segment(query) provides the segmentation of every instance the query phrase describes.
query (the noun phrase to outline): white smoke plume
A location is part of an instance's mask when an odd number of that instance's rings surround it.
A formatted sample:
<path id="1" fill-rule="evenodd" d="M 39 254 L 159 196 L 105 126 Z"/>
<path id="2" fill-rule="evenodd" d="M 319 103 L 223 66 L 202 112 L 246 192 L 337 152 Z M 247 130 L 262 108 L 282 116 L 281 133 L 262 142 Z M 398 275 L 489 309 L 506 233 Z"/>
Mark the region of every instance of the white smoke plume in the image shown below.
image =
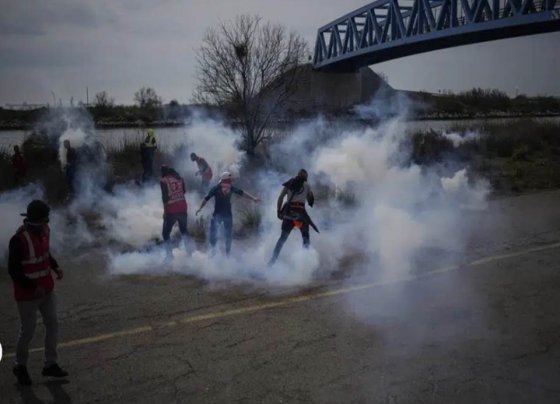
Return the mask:
<path id="1" fill-rule="evenodd" d="M 55 240 L 55 246 L 67 241 L 74 246 L 87 246 L 101 238 L 109 256 L 109 272 L 115 275 L 139 273 L 179 273 L 197 276 L 213 282 L 257 285 L 276 292 L 280 288 L 301 287 L 341 271 L 351 278 L 354 271 L 370 276 L 385 278 L 401 277 L 413 271 L 416 259 L 429 249 L 461 251 L 465 244 L 465 234 L 457 233 L 463 210 L 483 207 L 488 185 L 471 179 L 466 169 L 443 176 L 432 169 L 411 164 L 403 150 L 407 123 L 396 117 L 374 128 L 354 127 L 321 119 L 299 126 L 279 140 L 270 149 L 270 164 L 249 178 L 240 178 L 245 153 L 239 150 L 239 134 L 222 123 L 202 118 L 193 120 L 185 128 L 184 148 L 175 154 L 174 167 L 182 174 L 197 171 L 189 156 L 193 151 L 207 159 L 216 177 L 225 169 L 234 172 L 234 183 L 243 184 L 242 189 L 263 199 L 259 205 L 234 196 L 234 227 L 240 229 L 249 210 L 261 217 L 257 234 L 244 238 L 234 238 L 231 258 L 223 255 L 223 234 L 219 233 L 218 252 L 210 252 L 206 243 L 198 246 L 191 256 L 187 256 L 181 243 L 174 248 L 175 259 L 170 263 L 164 263 L 165 249 L 160 245 L 163 209 L 159 185 L 153 184 L 140 188 L 134 184 L 125 184 L 114 188 L 112 193 L 104 192 L 100 186 L 90 187 L 86 198 L 78 197 L 65 212 L 52 218 L 53 230 L 59 229 L 65 240 Z M 308 211 L 322 233 L 318 234 L 311 230 L 311 247 L 304 250 L 299 232 L 294 228 L 274 267 L 266 266 L 280 233 L 281 222 L 276 218 L 276 199 L 284 181 L 295 175 L 299 167 L 309 170 L 309 182 L 316 195 L 316 205 Z M 190 232 L 202 226 L 207 234 L 213 207 L 212 200 L 198 218 L 194 214 L 202 198 L 191 181 L 187 181 Z M 67 138 L 77 143 L 88 140 L 88 131 L 75 127 L 65 131 L 60 139 Z M 2 195 L 9 205 L 14 197 Z M 93 221 L 97 230 L 90 230 Z M 98 219 L 89 218 L 94 213 Z"/>
<path id="2" fill-rule="evenodd" d="M 465 143 L 475 141 L 480 138 L 480 133 L 476 131 L 468 131 L 462 134 L 455 132 L 451 132 L 449 133 L 445 132 L 441 135 L 452 143 L 455 148 L 460 146 Z"/>
<path id="3" fill-rule="evenodd" d="M 33 200 L 38 199 L 44 200 L 44 190 L 41 184 L 32 183 L 22 188 L 0 194 L 0 218 L 2 225 L 0 228 L 0 265 L 7 265 L 9 239 L 14 235 L 17 230 L 23 223 L 24 218 L 19 214 L 26 212 L 27 205 Z M 96 238 L 89 229 L 83 216 L 77 214 L 66 209 L 61 209 L 51 206 L 50 219 L 49 227 L 51 228 L 50 246 L 54 255 L 61 254 L 66 254 L 80 247 L 89 246 Z"/>
<path id="4" fill-rule="evenodd" d="M 401 147 L 406 123 L 396 118 L 376 128 L 360 128 L 346 129 L 319 119 L 295 129 L 271 149 L 272 166 L 258 173 L 246 191 L 260 196 L 264 200 L 258 207 L 261 216 L 260 233 L 248 239 L 234 239 L 232 255 L 229 259 L 219 252 L 213 256 L 204 247 L 187 258 L 181 245 L 173 251 L 177 259 L 165 265 L 163 249 L 112 254 L 111 271 L 116 274 L 142 272 L 174 272 L 198 276 L 208 280 L 274 286 L 302 286 L 340 270 L 341 262 L 353 255 L 363 257 L 365 268 L 376 268 L 376 274 L 385 277 L 400 277 L 410 272 L 418 255 L 429 248 L 459 250 L 464 243 L 464 235 L 455 233 L 465 201 L 470 201 L 468 208 L 482 208 L 487 191 L 485 183 L 469 183 L 467 171 L 461 170 L 448 178 L 442 178 L 438 173 L 407 163 Z M 302 249 L 299 231 L 293 230 L 275 265 L 269 268 L 266 264 L 280 234 L 280 222 L 276 217 L 276 199 L 282 184 L 302 167 L 310 171 L 310 183 L 318 195 L 316 206 L 308 211 L 321 230 L 320 235 L 311 231 L 311 249 Z M 216 144 L 234 145 L 221 137 L 232 135 L 215 123 L 200 123 L 187 130 L 188 144 L 200 143 L 198 128 L 215 128 L 204 132 L 213 133 Z M 239 227 L 247 202 L 239 198 L 234 204 L 234 221 Z M 161 227 L 158 204 L 152 206 L 154 213 L 144 213 L 145 220 L 154 222 L 146 228 Z M 193 213 L 199 202 L 195 193 L 188 195 L 190 208 L 189 225 L 194 223 Z M 207 229 L 212 209 L 208 206 L 203 214 Z M 218 242 L 219 249 L 223 249 L 223 236 Z M 115 227 L 126 229 L 124 224 Z M 151 198 L 157 198 L 156 190 Z"/>
<path id="5" fill-rule="evenodd" d="M 222 122 L 209 119 L 197 114 L 186 125 L 183 153 L 180 153 L 175 160 L 175 168 L 181 173 L 193 172 L 197 171 L 196 165 L 190 159 L 190 153 L 194 152 L 199 156 L 204 158 L 212 168 L 215 180 L 222 171 L 229 171 L 235 176 L 239 175 L 240 168 L 244 161 L 245 157 L 245 153 L 239 149 L 238 145 L 241 140 L 240 134 L 228 127 Z"/>

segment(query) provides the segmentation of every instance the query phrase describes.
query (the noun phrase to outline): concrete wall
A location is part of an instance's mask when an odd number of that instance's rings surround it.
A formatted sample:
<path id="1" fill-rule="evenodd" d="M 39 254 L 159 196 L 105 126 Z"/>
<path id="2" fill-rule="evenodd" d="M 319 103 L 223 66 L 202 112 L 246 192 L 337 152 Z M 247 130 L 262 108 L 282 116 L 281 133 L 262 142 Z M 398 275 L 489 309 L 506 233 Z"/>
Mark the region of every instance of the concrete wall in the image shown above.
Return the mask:
<path id="1" fill-rule="evenodd" d="M 369 68 L 363 68 L 356 72 L 347 73 L 325 72 L 312 70 L 310 66 L 306 66 L 302 71 L 300 76 L 296 93 L 292 99 L 288 108 L 295 111 L 306 111 L 313 112 L 322 111 L 327 112 L 345 110 L 357 104 L 363 103 L 372 99 L 377 91 L 382 87 L 391 88 L 382 79 Z"/>

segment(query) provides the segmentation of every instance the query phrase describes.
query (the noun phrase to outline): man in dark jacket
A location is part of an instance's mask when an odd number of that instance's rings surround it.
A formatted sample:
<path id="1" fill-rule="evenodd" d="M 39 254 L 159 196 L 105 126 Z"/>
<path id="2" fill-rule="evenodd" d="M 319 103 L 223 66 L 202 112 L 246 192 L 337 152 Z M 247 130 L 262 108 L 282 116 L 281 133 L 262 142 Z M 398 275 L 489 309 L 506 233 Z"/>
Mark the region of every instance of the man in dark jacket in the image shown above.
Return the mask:
<path id="1" fill-rule="evenodd" d="M 217 242 L 217 231 L 219 226 L 223 223 L 225 231 L 225 238 L 226 254 L 229 255 L 231 249 L 233 224 L 231 202 L 231 198 L 232 194 L 236 194 L 242 196 L 255 202 L 260 202 L 260 199 L 232 185 L 232 177 L 230 172 L 225 172 L 221 175 L 219 184 L 212 188 L 204 199 L 196 213 L 196 216 L 211 198 L 215 198 L 215 206 L 213 215 L 210 226 L 209 237 L 209 241 L 212 249 L 214 249 Z"/>
<path id="2" fill-rule="evenodd" d="M 69 374 L 57 365 L 57 352 L 58 324 L 52 272 L 56 274 L 59 280 L 63 278 L 63 272 L 59 267 L 57 262 L 50 253 L 49 242 L 49 235 L 50 231 L 48 225 L 50 208 L 42 201 L 34 200 L 28 205 L 26 214 L 21 214 L 26 217 L 23 224 L 11 239 L 9 245 L 9 261 L 8 265 L 9 273 L 13 281 L 14 295 L 18 308 L 21 323 L 16 350 L 16 361 L 13 371 L 17 378 L 19 383 L 23 385 L 30 385 L 32 382 L 27 369 L 29 345 L 33 337 L 36 326 L 37 310 L 41 313 L 46 330 L 45 341 L 45 365 L 42 372 L 42 376 L 64 377 Z"/>

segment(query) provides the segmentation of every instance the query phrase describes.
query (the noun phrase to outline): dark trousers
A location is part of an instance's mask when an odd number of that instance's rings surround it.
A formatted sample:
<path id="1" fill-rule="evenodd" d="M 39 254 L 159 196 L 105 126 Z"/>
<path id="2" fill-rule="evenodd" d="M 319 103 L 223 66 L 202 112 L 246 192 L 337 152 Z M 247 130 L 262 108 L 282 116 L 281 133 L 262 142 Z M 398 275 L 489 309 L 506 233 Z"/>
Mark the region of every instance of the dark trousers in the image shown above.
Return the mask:
<path id="1" fill-rule="evenodd" d="M 142 181 L 145 182 L 153 177 L 153 157 L 146 157 L 142 160 L 143 170 Z"/>
<path id="2" fill-rule="evenodd" d="M 67 166 L 66 169 L 66 176 L 67 180 L 68 192 L 70 195 L 74 195 L 75 191 L 75 184 L 76 170 L 74 166 Z"/>
<path id="3" fill-rule="evenodd" d="M 232 240 L 232 225 L 233 221 L 231 216 L 214 215 L 211 221 L 209 235 L 209 241 L 212 248 L 214 248 L 217 242 L 217 236 L 218 226 L 223 222 L 225 233 L 225 240 L 226 254 L 230 255 L 229 254 L 231 250 Z"/>
<path id="4" fill-rule="evenodd" d="M 269 265 L 272 265 L 277 259 L 281 250 L 291 231 L 295 227 L 293 220 L 284 219 L 282 222 L 281 231 L 281 235 L 277 242 L 273 252 L 273 255 L 269 261 Z M 303 247 L 308 249 L 310 242 L 309 223 L 304 223 L 300 230 L 302 236 L 303 242 Z"/>
<path id="5" fill-rule="evenodd" d="M 35 332 L 37 317 L 37 310 L 41 313 L 46 332 L 44 343 L 45 365 L 47 366 L 57 363 L 58 322 L 56 308 L 56 301 L 55 294 L 52 292 L 43 297 L 28 301 L 18 301 L 17 304 L 21 322 L 16 349 L 16 364 L 26 366 L 29 354 L 29 346 Z"/>
<path id="6" fill-rule="evenodd" d="M 187 224 L 187 213 L 185 212 L 183 213 L 169 213 L 165 215 L 163 223 L 162 236 L 165 243 L 168 255 L 171 255 L 172 249 L 171 244 L 169 240 L 172 229 L 176 222 L 178 223 L 179 229 L 185 246 L 185 250 L 189 253 L 188 239 Z"/>

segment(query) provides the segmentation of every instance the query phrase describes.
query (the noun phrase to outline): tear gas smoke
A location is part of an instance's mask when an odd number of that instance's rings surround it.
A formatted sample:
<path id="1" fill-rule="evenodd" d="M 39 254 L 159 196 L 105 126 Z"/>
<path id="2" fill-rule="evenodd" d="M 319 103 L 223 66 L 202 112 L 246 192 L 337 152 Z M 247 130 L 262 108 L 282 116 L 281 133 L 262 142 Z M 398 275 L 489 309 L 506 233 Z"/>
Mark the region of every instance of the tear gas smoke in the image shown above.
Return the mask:
<path id="1" fill-rule="evenodd" d="M 480 138 L 480 133 L 473 131 L 468 131 L 463 134 L 458 133 L 454 132 L 448 133 L 443 133 L 442 136 L 452 142 L 454 147 L 458 147 L 465 143 L 475 141 Z"/>
<path id="2" fill-rule="evenodd" d="M 464 201 L 469 201 L 469 208 L 481 208 L 487 191 L 484 183 L 473 182 L 469 185 L 467 170 L 452 172 L 442 178 L 440 173 L 404 163 L 401 134 L 405 132 L 405 123 L 398 119 L 391 120 L 377 128 L 357 128 L 345 130 L 320 119 L 295 129 L 293 135 L 280 140 L 271 149 L 272 168 L 259 172 L 246 190 L 261 197 L 263 201 L 260 207 L 261 221 L 259 234 L 246 240 L 235 240 L 230 260 L 218 253 L 214 257 L 203 251 L 198 251 L 186 258 L 181 248 L 175 249 L 176 260 L 162 270 L 199 276 L 208 280 L 263 284 L 271 286 L 300 286 L 339 270 L 340 261 L 349 255 L 358 254 L 365 258 L 364 268 L 369 268 L 379 276 L 392 277 L 402 276 L 411 270 L 416 255 L 423 250 L 433 248 L 458 250 L 464 243 L 464 235 L 455 234 Z M 293 175 L 302 166 L 310 171 L 310 183 L 314 189 L 335 189 L 339 193 L 318 200 L 315 207 L 309 210 L 315 221 L 323 231 L 320 235 L 312 234 L 311 248 L 307 250 L 301 247 L 301 237 L 297 230 L 293 231 L 284 248 L 277 263 L 269 269 L 266 265 L 280 233 L 280 223 L 276 217 L 276 198 L 283 182 Z M 114 273 L 161 272 L 164 255 L 163 249 L 151 252 L 133 252 L 122 254 L 112 254 L 111 269 Z M 233 136 L 229 131 L 213 123 L 204 123 L 192 127 L 213 128 L 214 144 L 229 144 L 222 136 Z M 243 201 L 237 200 L 233 221 L 239 222 Z M 199 137 L 186 141 L 198 151 Z M 353 203 L 340 202 L 343 195 L 352 195 Z M 190 130 L 186 136 L 200 136 L 198 130 Z M 210 208 L 206 208 L 205 220 L 209 222 Z M 189 200 L 192 212 L 197 205 Z M 156 226 L 158 216 L 154 212 L 153 221 Z"/>
<path id="3" fill-rule="evenodd" d="M 406 125 L 400 118 L 391 119 L 373 129 L 332 123 L 320 118 L 295 128 L 292 134 L 277 141 L 270 149 L 271 161 L 268 167 L 245 178 L 238 178 L 245 154 L 238 149 L 240 137 L 237 132 L 216 121 L 200 118 L 189 123 L 185 131 L 184 145 L 174 157 L 174 167 L 189 179 L 197 168 L 188 156 L 193 151 L 207 159 L 216 176 L 224 169 L 234 172 L 234 182 L 242 182 L 246 191 L 263 198 L 258 210 L 260 221 L 258 234 L 241 240 L 234 238 L 231 258 L 222 255 L 223 237 L 220 233 L 216 255 L 203 248 L 187 257 L 182 247 L 174 249 L 175 261 L 164 265 L 165 250 L 155 241 L 160 239 L 163 210 L 159 186 L 155 184 L 140 188 L 130 183 L 116 187 L 111 195 L 103 191 L 95 171 L 84 172 L 79 180 L 93 184 L 80 194 L 65 213 L 53 219 L 53 226 L 66 229 L 64 237 L 71 237 L 72 245 L 89 245 L 96 239 L 88 228 L 87 211 L 94 211 L 99 217 L 96 238 L 103 238 L 110 258 L 110 273 L 117 274 L 173 272 L 198 276 L 207 280 L 284 287 L 302 286 L 342 270 L 350 274 L 355 269 L 341 263 L 350 257 L 360 256 L 359 269 L 366 275 L 391 278 L 405 275 L 413 269 L 415 258 L 425 250 L 434 249 L 460 251 L 465 242 L 465 234 L 457 233 L 462 209 L 483 207 L 487 191 L 487 184 L 470 179 L 466 169 L 442 172 L 442 168 L 421 167 L 408 162 L 408 154 L 403 148 Z M 309 182 L 317 197 L 316 205 L 308 211 L 321 230 L 321 234 L 311 233 L 311 248 L 302 249 L 300 232 L 295 229 L 284 246 L 277 263 L 269 269 L 266 265 L 280 233 L 280 222 L 276 217 L 276 199 L 283 183 L 303 167 L 309 171 Z M 208 229 L 213 201 L 197 219 L 193 215 L 202 200 L 191 180 L 187 181 L 190 230 L 202 226 Z M 72 126 L 59 137 L 60 144 L 67 138 L 75 146 L 95 144 L 95 135 Z M 247 201 L 234 197 L 234 224 L 239 229 Z M 3 194 L 2 199 L 12 203 L 13 196 Z"/>
<path id="4" fill-rule="evenodd" d="M 204 115 L 197 113 L 186 126 L 186 132 L 183 151 L 175 158 L 174 165 L 177 170 L 182 173 L 197 171 L 196 167 L 190 159 L 190 153 L 194 152 L 205 159 L 213 170 L 215 179 L 222 171 L 230 171 L 236 178 L 239 174 L 241 166 L 245 158 L 245 153 L 238 148 L 241 138 L 240 134 L 225 126 L 223 122 L 206 119 Z"/>

